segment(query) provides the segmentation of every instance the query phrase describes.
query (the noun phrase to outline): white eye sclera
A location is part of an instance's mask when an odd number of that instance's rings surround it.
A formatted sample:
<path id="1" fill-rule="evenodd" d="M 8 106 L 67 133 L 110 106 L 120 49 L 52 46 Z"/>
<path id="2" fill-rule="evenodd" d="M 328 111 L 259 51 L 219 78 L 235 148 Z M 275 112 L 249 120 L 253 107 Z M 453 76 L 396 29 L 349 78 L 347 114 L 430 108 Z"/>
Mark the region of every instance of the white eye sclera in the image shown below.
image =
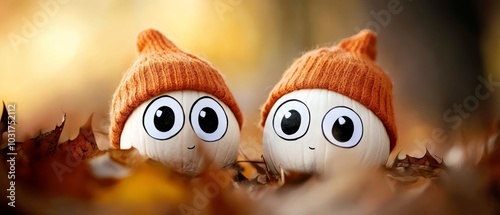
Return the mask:
<path id="1" fill-rule="evenodd" d="M 155 139 L 162 140 L 166 140 L 171 138 L 178 134 L 182 128 L 184 124 L 184 114 L 183 109 L 181 105 L 177 100 L 172 97 L 168 96 L 162 96 L 155 99 L 147 106 L 143 116 L 143 125 L 148 135 Z"/>
<path id="2" fill-rule="evenodd" d="M 296 140 L 304 136 L 307 132 L 309 127 L 310 121 L 310 114 L 309 110 L 306 105 L 302 102 L 295 99 L 294 99 L 283 102 L 277 109 L 274 115 L 272 124 L 275 132 L 278 136 L 285 140 L 291 141 Z"/>
<path id="3" fill-rule="evenodd" d="M 342 106 L 338 106 L 333 108 L 327 112 L 323 119 L 322 126 L 323 135 L 328 141 L 334 145 L 344 148 L 351 148 L 355 146 L 359 143 L 362 138 L 363 134 L 363 125 L 360 116 L 350 108 Z"/>
<path id="4" fill-rule="evenodd" d="M 219 140 L 225 135 L 228 128 L 228 118 L 223 108 L 217 101 L 210 97 L 204 96 L 197 100 L 193 105 L 190 112 L 190 120 L 192 128 L 198 137 L 207 142 L 211 142 Z"/>

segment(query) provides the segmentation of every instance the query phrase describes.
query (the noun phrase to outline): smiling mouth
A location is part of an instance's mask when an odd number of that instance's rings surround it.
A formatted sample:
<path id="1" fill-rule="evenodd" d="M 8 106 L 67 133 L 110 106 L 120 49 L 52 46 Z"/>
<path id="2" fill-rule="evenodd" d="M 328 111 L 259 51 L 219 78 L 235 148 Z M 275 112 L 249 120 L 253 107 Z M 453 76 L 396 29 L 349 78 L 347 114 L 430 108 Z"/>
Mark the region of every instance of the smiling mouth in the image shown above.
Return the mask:
<path id="1" fill-rule="evenodd" d="M 191 147 L 187 147 L 189 150 L 190 148 L 190 150 L 195 148 L 196 146 L 195 145 Z"/>
<path id="2" fill-rule="evenodd" d="M 315 148 L 311 147 L 308 148 L 311 150 L 315 150 Z"/>

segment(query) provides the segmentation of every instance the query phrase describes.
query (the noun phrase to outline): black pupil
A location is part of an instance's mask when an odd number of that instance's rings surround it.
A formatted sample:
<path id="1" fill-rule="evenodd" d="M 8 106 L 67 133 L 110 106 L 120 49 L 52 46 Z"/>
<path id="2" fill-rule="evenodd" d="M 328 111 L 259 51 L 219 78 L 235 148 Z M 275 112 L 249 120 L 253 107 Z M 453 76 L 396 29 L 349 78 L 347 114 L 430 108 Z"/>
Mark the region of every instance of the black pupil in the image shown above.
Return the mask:
<path id="1" fill-rule="evenodd" d="M 295 133 L 299 130 L 301 123 L 301 116 L 299 112 L 295 110 L 291 110 L 286 114 L 284 115 L 281 121 L 281 128 L 284 133 L 288 135 L 294 134 Z"/>
<path id="2" fill-rule="evenodd" d="M 349 117 L 345 116 L 340 116 L 335 122 L 332 128 L 332 132 L 333 136 L 337 141 L 341 142 L 345 142 L 350 140 L 353 134 L 354 130 L 354 125 L 352 121 Z"/>
<path id="3" fill-rule="evenodd" d="M 219 121 L 218 123 L 218 118 L 216 113 L 212 108 L 206 107 L 200 111 L 198 118 L 198 121 L 201 129 L 205 132 L 208 133 L 212 133 L 216 131 L 218 127 Z"/>
<path id="4" fill-rule="evenodd" d="M 170 107 L 165 106 L 161 106 L 156 112 L 154 118 L 154 124 L 156 128 L 157 129 L 162 132 L 166 132 L 170 130 L 173 126 L 175 121 L 175 115 L 173 111 Z"/>

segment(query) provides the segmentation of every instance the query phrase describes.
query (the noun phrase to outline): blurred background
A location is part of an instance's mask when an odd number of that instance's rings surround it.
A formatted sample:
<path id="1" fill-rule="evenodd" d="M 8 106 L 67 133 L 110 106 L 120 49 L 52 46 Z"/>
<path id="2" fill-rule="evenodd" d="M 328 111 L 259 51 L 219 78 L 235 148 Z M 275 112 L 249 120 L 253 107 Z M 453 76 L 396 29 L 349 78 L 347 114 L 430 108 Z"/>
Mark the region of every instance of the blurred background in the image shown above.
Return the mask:
<path id="1" fill-rule="evenodd" d="M 67 113 L 67 121 L 61 139 L 74 138 L 91 113 L 94 113 L 94 129 L 106 132 L 108 124 L 107 113 L 112 95 L 122 76 L 136 58 L 135 41 L 138 33 L 147 28 L 156 28 L 173 40 L 178 46 L 211 62 L 222 72 L 245 114 L 245 125 L 243 129 L 243 147 L 257 148 L 251 157 L 259 158 L 260 132 L 258 125 L 261 107 L 271 89 L 291 63 L 305 52 L 318 47 L 335 45 L 339 40 L 357 33 L 360 29 L 371 28 L 379 35 L 377 63 L 393 78 L 396 115 L 399 132 L 399 142 L 392 156 L 400 152 L 422 154 L 427 146 L 434 154 L 441 156 L 452 145 L 467 142 L 485 143 L 485 137 L 492 131 L 497 119 L 500 96 L 500 88 L 494 84 L 486 86 L 484 80 L 500 80 L 500 4 L 496 1 L 425 1 L 397 0 L 364 1 L 278 0 L 274 1 L 258 0 L 147 0 L 0 0 L 0 99 L 7 103 L 17 103 L 18 140 L 22 141 L 54 128 L 60 121 L 63 113 Z"/>

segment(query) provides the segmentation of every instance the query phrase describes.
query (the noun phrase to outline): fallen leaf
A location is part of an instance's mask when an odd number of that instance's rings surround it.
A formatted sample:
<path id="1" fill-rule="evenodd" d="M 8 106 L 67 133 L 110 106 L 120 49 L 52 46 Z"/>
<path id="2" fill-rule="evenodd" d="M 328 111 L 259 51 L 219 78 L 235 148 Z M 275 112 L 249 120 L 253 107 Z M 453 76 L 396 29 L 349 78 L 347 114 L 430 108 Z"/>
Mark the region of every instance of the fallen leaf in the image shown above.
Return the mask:
<path id="1" fill-rule="evenodd" d="M 255 181 L 255 184 L 262 185 L 267 183 L 266 169 L 260 166 L 261 165 L 265 163 L 261 161 L 238 161 L 231 167 L 237 171 L 237 174 L 235 178 L 235 182 L 242 183 L 249 183 L 253 184 Z"/>
<path id="2" fill-rule="evenodd" d="M 99 150 L 92 129 L 92 121 L 93 113 L 87 121 L 80 129 L 79 135 L 75 139 L 64 142 L 58 145 L 58 149 L 62 151 L 62 153 L 67 153 L 71 154 L 74 159 L 78 159 L 83 160 L 95 157 L 104 153 L 104 151 Z"/>
<path id="3" fill-rule="evenodd" d="M 7 131 L 8 125 L 8 113 L 4 102 L 2 102 L 3 106 L 2 109 L 2 114 L 0 120 L 0 147 L 3 143 L 3 133 Z"/>
<path id="4" fill-rule="evenodd" d="M 426 178 L 430 178 L 437 177 L 441 170 L 446 170 L 447 168 L 445 164 L 442 161 L 440 162 L 430 154 L 430 153 L 427 149 L 426 152 L 421 158 L 417 158 L 407 155 L 403 159 L 399 159 L 397 156 L 392 166 L 389 171 L 397 176 L 420 176 Z"/>
<path id="5" fill-rule="evenodd" d="M 61 125 L 56 126 L 54 130 L 48 132 L 42 133 L 38 136 L 21 143 L 16 144 L 17 152 L 28 155 L 30 161 L 35 162 L 48 156 L 56 154 L 57 147 L 59 140 L 61 134 L 64 127 L 66 118 L 66 114 L 64 114 Z"/>
<path id="6" fill-rule="evenodd" d="M 393 190 L 396 190 L 402 192 L 406 192 L 410 191 L 419 193 L 426 189 L 427 183 L 423 183 L 423 180 L 427 182 L 431 179 L 437 178 L 441 171 L 447 169 L 446 165 L 442 162 L 440 162 L 430 154 L 430 153 L 426 148 L 426 153 L 422 157 L 418 158 L 407 155 L 403 159 L 399 159 L 397 155 L 391 168 L 387 169 L 387 180 Z"/>
<path id="7" fill-rule="evenodd" d="M 59 139 L 65 124 L 66 114 L 64 114 L 61 124 L 56 126 L 53 130 L 43 133 L 36 137 L 23 142 L 16 143 L 16 185 L 26 187 L 30 190 L 53 195 L 65 195 L 82 197 L 87 198 L 91 197 L 95 191 L 95 189 L 104 185 L 108 185 L 114 180 L 102 180 L 96 179 L 85 161 L 85 160 L 104 153 L 98 149 L 93 136 L 91 125 L 92 114 L 84 126 L 80 129 L 80 133 L 75 139 L 59 144 Z M 6 167 L 9 164 L 5 162 Z"/>

